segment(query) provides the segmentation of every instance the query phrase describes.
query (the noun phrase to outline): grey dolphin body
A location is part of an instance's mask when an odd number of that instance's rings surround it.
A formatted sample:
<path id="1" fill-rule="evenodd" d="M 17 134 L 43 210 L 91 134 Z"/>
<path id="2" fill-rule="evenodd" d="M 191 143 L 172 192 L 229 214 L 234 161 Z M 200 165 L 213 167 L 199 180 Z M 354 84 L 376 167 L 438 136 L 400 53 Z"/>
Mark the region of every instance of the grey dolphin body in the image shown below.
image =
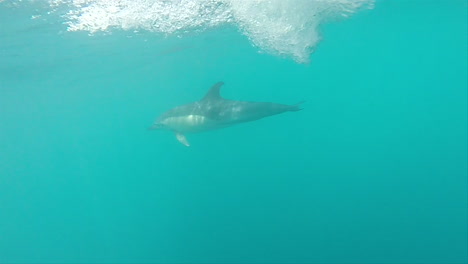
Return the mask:
<path id="1" fill-rule="evenodd" d="M 300 103 L 295 105 L 288 105 L 266 102 L 257 102 L 237 101 L 225 99 L 220 96 L 220 88 L 225 83 L 219 82 L 212 86 L 205 96 L 201 100 L 188 104 L 173 108 L 159 116 L 150 129 L 162 129 L 174 131 L 177 139 L 186 146 L 190 146 L 184 134 L 193 133 L 222 128 L 241 123 L 257 120 L 266 117 L 290 111 L 297 111 L 301 110 Z"/>

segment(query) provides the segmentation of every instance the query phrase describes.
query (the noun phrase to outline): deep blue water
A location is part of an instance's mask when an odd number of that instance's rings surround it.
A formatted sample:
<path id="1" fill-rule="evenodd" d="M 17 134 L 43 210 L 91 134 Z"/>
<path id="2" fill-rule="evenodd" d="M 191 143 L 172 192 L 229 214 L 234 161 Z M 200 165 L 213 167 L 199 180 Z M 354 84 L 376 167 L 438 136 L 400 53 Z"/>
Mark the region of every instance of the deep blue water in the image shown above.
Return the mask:
<path id="1" fill-rule="evenodd" d="M 282 55 L 255 45 L 234 24 L 223 24 L 179 35 L 113 28 L 106 32 L 69 31 L 62 10 L 47 15 L 49 3 L 0 1 L 0 263 L 452 263 L 468 263 L 467 139 L 468 5 L 465 0 L 388 0 L 375 2 L 375 8 L 359 10 L 348 19 L 324 23 L 319 26 L 321 38 L 308 62 L 302 63 L 289 54 Z M 146 130 L 158 115 L 172 107 L 197 100 L 217 81 L 225 81 L 222 96 L 234 100 L 267 101 L 290 104 L 305 100 L 304 111 L 284 114 L 224 129 L 187 136 L 192 146 L 188 148 L 178 143 L 172 133 Z"/>

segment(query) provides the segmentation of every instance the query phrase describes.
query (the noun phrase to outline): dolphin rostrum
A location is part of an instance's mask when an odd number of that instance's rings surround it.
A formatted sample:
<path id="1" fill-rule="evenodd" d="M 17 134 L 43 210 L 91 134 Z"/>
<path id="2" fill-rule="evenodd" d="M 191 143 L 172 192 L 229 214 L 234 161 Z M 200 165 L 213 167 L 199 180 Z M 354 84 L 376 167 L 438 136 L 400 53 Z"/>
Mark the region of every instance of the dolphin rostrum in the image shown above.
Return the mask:
<path id="1" fill-rule="evenodd" d="M 179 142 L 186 146 L 191 146 L 184 135 L 188 133 L 193 133 L 222 128 L 241 123 L 257 120 L 266 117 L 290 111 L 298 111 L 303 109 L 299 105 L 303 102 L 293 105 L 288 105 L 266 102 L 257 102 L 237 101 L 225 99 L 220 96 L 220 89 L 224 82 L 218 82 L 212 86 L 205 96 L 201 100 L 191 103 L 173 108 L 159 116 L 152 126 L 148 129 L 159 129 L 170 130 L 174 132 Z"/>

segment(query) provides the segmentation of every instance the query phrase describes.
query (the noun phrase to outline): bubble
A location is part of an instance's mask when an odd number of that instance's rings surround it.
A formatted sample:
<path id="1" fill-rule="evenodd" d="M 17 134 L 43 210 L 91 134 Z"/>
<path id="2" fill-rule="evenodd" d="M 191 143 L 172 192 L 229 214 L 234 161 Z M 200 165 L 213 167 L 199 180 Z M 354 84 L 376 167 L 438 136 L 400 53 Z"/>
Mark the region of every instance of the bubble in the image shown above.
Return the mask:
<path id="1" fill-rule="evenodd" d="M 321 39 L 319 28 L 324 23 L 346 18 L 358 11 L 365 8 L 373 8 L 374 0 L 207 0 L 63 0 L 50 0 L 50 6 L 56 9 L 62 6 L 68 6 L 68 10 L 64 16 L 69 31 L 86 31 L 92 34 L 99 32 L 111 32 L 115 30 L 125 30 L 137 32 L 143 30 L 158 33 L 183 35 L 189 32 L 198 32 L 228 24 L 233 24 L 261 51 L 279 56 L 291 58 L 300 63 L 308 63 L 311 54 Z"/>

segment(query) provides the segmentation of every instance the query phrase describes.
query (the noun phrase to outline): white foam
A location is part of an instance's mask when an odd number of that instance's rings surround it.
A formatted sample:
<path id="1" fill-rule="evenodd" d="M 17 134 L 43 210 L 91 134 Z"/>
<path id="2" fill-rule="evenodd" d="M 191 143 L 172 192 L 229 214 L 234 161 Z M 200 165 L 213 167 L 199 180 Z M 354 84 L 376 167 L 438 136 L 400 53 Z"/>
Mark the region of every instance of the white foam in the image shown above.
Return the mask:
<path id="1" fill-rule="evenodd" d="M 182 35 L 187 32 L 200 31 L 226 24 L 234 24 L 250 39 L 253 44 L 262 50 L 277 55 L 291 57 L 301 63 L 308 62 L 311 53 L 320 40 L 319 27 L 322 23 L 339 18 L 345 18 L 363 8 L 372 8 L 375 0 L 152 0 L 49 0 L 53 7 L 67 5 L 69 10 L 65 16 L 69 31 L 110 32 L 116 29 L 138 31 L 143 30 L 168 34 L 178 34 Z"/>
<path id="2" fill-rule="evenodd" d="M 79 31 L 84 30 L 93 33 L 100 31 L 109 31 L 114 29 L 133 30 L 145 30 L 169 34 L 176 33 L 182 33 L 190 30 L 211 28 L 230 21 L 230 13 L 228 8 L 223 2 L 211 0 L 204 0 L 200 1 L 192 0 L 162 0 L 158 1 L 138 0 L 76 0 L 67 2 L 71 8 L 67 15 L 68 20 L 68 31 Z"/>
<path id="3" fill-rule="evenodd" d="M 373 1 L 363 0 L 296 0 L 292 1 L 278 0 L 271 0 L 267 1 L 259 0 L 231 0 L 232 11 L 237 22 L 244 32 L 256 46 L 271 53 L 293 57 L 297 61 L 303 63 L 308 61 L 311 53 L 320 40 L 319 25 L 324 22 L 330 20 L 348 16 L 363 6 L 372 7 Z"/>

